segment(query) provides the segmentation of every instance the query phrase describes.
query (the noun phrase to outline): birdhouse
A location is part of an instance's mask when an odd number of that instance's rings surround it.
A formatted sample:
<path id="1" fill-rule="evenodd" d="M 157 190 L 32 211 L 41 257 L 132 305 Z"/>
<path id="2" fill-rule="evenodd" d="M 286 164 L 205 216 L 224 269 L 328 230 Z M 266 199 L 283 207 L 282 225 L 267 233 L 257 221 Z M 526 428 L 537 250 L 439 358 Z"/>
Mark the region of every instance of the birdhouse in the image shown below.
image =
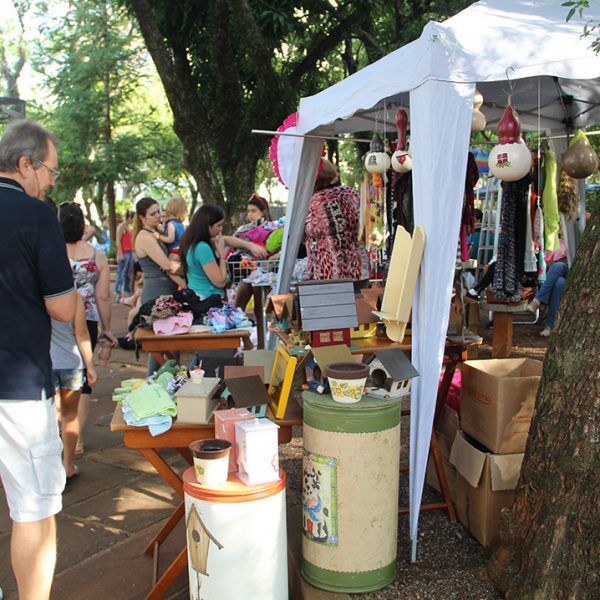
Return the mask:
<path id="1" fill-rule="evenodd" d="M 209 532 L 202 519 L 195 504 L 192 504 L 187 517 L 186 532 L 187 530 L 188 559 L 193 569 L 199 573 L 208 576 L 208 560 L 209 546 L 211 541 L 217 546 L 220 551 L 224 546 Z"/>
<path id="2" fill-rule="evenodd" d="M 298 283 L 298 288 L 302 329 L 310 334 L 310 343 L 312 347 L 343 344 L 350 346 L 350 329 L 358 326 L 353 282 L 349 280 L 325 280 L 321 281 L 307 281 Z"/>
<path id="3" fill-rule="evenodd" d="M 294 309 L 293 294 L 280 294 L 278 295 L 271 295 L 268 301 L 266 309 L 266 314 L 274 314 L 279 323 L 281 330 L 285 332 L 289 332 L 294 316 Z"/>
<path id="4" fill-rule="evenodd" d="M 225 385 L 233 401 L 234 406 L 238 408 L 245 408 L 256 417 L 264 417 L 266 414 L 267 406 L 272 400 L 268 393 L 262 378 L 258 375 L 251 375 L 247 376 L 229 378 L 225 379 Z"/>
<path id="5" fill-rule="evenodd" d="M 388 399 L 395 399 L 409 394 L 411 389 L 411 379 L 419 374 L 401 349 L 393 348 L 372 353 L 364 362 L 369 366 L 369 374 L 367 382 L 367 395 Z"/>
<path id="6" fill-rule="evenodd" d="M 306 382 L 311 389 L 320 393 L 324 392 L 326 388 L 326 383 L 325 369 L 329 364 L 343 362 L 350 362 L 354 359 L 347 345 L 335 345 L 333 346 L 313 347 L 303 358 L 300 365 L 300 370 L 304 372 Z"/>
<path id="7" fill-rule="evenodd" d="M 210 421 L 213 411 L 216 408 L 218 400 L 213 397 L 220 382 L 220 378 L 208 378 L 206 376 L 200 384 L 189 381 L 178 390 L 175 395 L 177 406 L 177 420 L 182 423 L 205 424 Z"/>

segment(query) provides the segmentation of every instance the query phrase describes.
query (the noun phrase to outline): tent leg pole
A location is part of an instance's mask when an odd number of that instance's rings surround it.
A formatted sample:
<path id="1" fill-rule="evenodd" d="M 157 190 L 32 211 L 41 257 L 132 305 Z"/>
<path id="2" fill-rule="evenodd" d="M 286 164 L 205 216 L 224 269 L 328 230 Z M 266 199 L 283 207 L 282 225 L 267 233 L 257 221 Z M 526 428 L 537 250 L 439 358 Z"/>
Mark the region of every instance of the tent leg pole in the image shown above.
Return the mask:
<path id="1" fill-rule="evenodd" d="M 417 554 L 417 541 L 416 537 L 412 540 L 411 557 L 411 563 L 415 563 L 416 562 Z"/>

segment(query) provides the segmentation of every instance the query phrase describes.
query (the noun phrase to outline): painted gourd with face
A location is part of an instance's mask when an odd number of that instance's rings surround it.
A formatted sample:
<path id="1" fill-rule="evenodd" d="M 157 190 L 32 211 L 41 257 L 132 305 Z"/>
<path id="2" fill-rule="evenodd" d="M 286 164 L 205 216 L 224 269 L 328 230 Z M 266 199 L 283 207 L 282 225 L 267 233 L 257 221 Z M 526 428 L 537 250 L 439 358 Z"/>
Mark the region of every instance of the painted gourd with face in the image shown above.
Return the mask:
<path id="1" fill-rule="evenodd" d="M 398 142 L 396 150 L 392 155 L 391 164 L 393 170 L 399 173 L 404 173 L 412 170 L 412 157 L 409 150 L 407 152 L 406 133 L 408 120 L 408 116 L 406 112 L 403 108 L 400 108 L 397 113 L 395 118 L 398 135 Z"/>
<path id="2" fill-rule="evenodd" d="M 388 170 L 390 166 L 390 157 L 384 150 L 384 145 L 382 140 L 378 133 L 375 133 L 370 144 L 370 149 L 365 158 L 365 167 L 368 172 L 372 174 L 381 174 Z"/>
<path id="3" fill-rule="evenodd" d="M 488 163 L 490 170 L 494 176 L 501 180 L 510 182 L 520 180 L 530 171 L 532 162 L 531 152 L 520 136 L 520 124 L 518 115 L 512 106 L 509 97 L 509 102 L 498 125 L 499 144 L 493 147 L 489 155 Z"/>

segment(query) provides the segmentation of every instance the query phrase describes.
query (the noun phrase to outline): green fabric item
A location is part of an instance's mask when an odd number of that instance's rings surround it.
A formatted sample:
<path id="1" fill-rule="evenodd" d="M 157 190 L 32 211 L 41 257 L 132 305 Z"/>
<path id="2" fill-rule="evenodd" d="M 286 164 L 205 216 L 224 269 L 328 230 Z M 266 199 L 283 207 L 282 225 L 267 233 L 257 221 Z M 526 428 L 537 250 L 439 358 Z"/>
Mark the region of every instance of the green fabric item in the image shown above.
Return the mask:
<path id="1" fill-rule="evenodd" d="M 174 376 L 171 372 L 166 371 L 156 378 L 156 383 L 160 385 L 163 389 L 167 390 L 168 385 L 170 381 L 174 380 Z"/>
<path id="2" fill-rule="evenodd" d="M 266 241 L 265 247 L 267 251 L 271 254 L 276 252 L 280 250 L 282 246 L 284 228 L 282 227 L 270 233 Z"/>
<path id="3" fill-rule="evenodd" d="M 140 419 L 158 414 L 169 415 L 175 417 L 177 413 L 176 406 L 170 395 L 159 385 L 150 383 L 144 385 L 133 391 L 126 397 L 126 401 L 136 419 Z"/>
<path id="4" fill-rule="evenodd" d="M 177 369 L 177 362 L 173 359 L 169 359 L 157 370 L 156 374 L 156 378 L 160 377 L 163 373 L 168 372 L 175 376 Z"/>
<path id="5" fill-rule="evenodd" d="M 121 383 L 121 387 L 123 388 L 130 389 L 134 386 L 139 383 L 143 383 L 146 379 L 136 378 L 130 378 L 132 379 L 127 379 L 122 381 Z"/>
<path id="6" fill-rule="evenodd" d="M 544 226 L 545 241 L 544 248 L 547 251 L 555 251 L 559 249 L 559 239 L 558 234 L 560 226 L 560 221 L 558 205 L 557 186 L 557 166 L 555 154 L 552 150 L 548 149 L 545 154 L 544 166 L 545 176 L 545 185 L 542 196 L 543 202 Z"/>

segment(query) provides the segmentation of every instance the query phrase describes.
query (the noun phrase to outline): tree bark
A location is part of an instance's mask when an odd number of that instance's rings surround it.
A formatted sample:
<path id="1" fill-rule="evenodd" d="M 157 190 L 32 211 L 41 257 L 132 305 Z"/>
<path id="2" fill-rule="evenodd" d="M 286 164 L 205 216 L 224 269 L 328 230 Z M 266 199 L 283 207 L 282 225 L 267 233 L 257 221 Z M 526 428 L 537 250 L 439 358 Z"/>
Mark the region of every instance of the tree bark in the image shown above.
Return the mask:
<path id="1" fill-rule="evenodd" d="M 499 538 L 487 570 L 495 585 L 510 599 L 563 600 L 597 597 L 600 586 L 600 461 L 599 457 L 600 435 L 600 297 L 600 213 L 596 210 L 586 228 L 568 278 L 555 329 L 549 343 L 515 502 L 511 510 L 503 512 Z"/>

